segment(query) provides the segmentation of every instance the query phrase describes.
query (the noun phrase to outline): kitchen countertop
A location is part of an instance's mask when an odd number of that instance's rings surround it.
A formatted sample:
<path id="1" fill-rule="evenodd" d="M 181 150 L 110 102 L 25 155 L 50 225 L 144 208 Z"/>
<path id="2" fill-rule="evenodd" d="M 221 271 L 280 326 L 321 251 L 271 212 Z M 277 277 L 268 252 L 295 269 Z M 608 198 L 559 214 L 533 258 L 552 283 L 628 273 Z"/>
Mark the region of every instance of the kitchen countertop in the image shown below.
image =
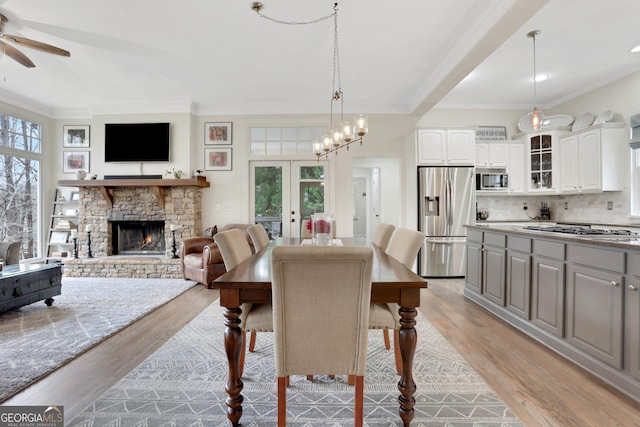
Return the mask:
<path id="1" fill-rule="evenodd" d="M 638 236 L 629 236 L 619 235 L 615 236 L 605 235 L 577 235 L 554 232 L 549 232 L 523 229 L 522 223 L 534 225 L 541 221 L 514 221 L 513 226 L 506 221 L 497 221 L 493 224 L 487 221 L 478 221 L 477 225 L 466 225 L 467 228 L 472 228 L 484 231 L 493 231 L 521 235 L 534 238 L 536 237 L 541 238 L 597 245 L 625 249 L 640 250 L 640 232 Z M 544 225 L 560 224 L 587 225 L 594 225 L 594 228 L 621 227 L 634 227 L 630 225 L 582 223 L 574 222 L 561 222 L 545 221 Z"/>

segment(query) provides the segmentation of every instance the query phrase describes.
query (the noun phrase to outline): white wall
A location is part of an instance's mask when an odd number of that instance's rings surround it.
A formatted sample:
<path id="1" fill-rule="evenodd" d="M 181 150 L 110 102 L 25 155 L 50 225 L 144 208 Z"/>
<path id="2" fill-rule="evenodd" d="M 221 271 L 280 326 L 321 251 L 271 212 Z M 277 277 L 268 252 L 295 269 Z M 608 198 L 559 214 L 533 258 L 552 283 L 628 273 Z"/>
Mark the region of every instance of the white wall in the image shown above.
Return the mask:
<path id="1" fill-rule="evenodd" d="M 104 164 L 104 124 L 108 122 L 134 122 L 167 121 L 172 123 L 172 162 L 143 165 L 143 174 L 159 174 L 172 167 L 190 172 L 204 168 L 204 122 L 233 122 L 233 163 L 231 171 L 205 172 L 212 186 L 203 192 L 203 227 L 249 221 L 249 177 L 248 162 L 251 158 L 248 143 L 251 126 L 328 125 L 329 115 L 198 116 L 182 113 L 102 115 L 87 119 L 52 119 L 0 102 L 3 112 L 33 120 L 43 124 L 43 131 L 46 138 L 43 154 L 50 160 L 42 171 L 44 195 L 51 198 L 58 179 L 73 179 L 71 175 L 62 173 L 62 126 L 67 125 L 91 125 L 90 174 L 140 174 L 140 164 Z M 353 167 L 380 167 L 381 185 L 381 218 L 398 226 L 415 227 L 415 186 L 412 181 L 415 175 L 413 151 L 407 148 L 405 140 L 415 126 L 444 127 L 469 126 L 506 126 L 508 136 L 517 133 L 517 122 L 527 111 L 434 109 L 421 117 L 402 115 L 369 115 L 369 132 L 362 147 L 356 146 L 347 151 L 342 149 L 337 156 L 329 156 L 334 185 L 331 189 L 331 203 L 338 225 L 338 235 L 352 235 L 351 185 L 341 185 L 351 181 Z M 571 114 L 575 117 L 587 111 L 596 115 L 607 109 L 614 111 L 614 121 L 628 121 L 629 114 L 640 112 L 640 71 L 573 100 L 548 110 L 547 114 Z M 558 218 L 588 220 L 603 219 L 619 221 L 628 220 L 629 204 L 629 189 L 623 192 L 584 196 L 555 196 L 547 198 Z M 523 213 L 521 207 L 522 200 L 506 198 L 489 199 L 478 196 L 478 202 L 490 206 L 493 219 L 520 219 Z M 522 198 L 531 206 L 529 213 L 533 215 L 540 199 L 532 196 Z M 607 211 L 605 203 L 610 200 L 614 202 L 614 211 Z M 570 200 L 568 211 L 563 209 L 565 199 Z M 214 210 L 214 206 L 221 206 L 221 210 Z M 628 161 L 622 167 L 628 170 Z M 44 213 L 50 210 L 49 204 Z"/>

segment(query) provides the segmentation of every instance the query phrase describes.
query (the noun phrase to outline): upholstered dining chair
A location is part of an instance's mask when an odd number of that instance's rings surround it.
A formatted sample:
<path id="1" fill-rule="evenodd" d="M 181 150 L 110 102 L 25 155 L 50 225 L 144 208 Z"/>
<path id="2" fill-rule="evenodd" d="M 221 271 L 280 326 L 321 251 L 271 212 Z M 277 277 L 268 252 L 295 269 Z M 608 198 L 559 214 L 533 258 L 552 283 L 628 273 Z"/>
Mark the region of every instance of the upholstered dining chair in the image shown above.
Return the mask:
<path id="1" fill-rule="evenodd" d="M 372 304 L 370 315 L 369 329 L 382 329 L 385 348 L 389 350 L 391 346 L 388 330 L 394 330 L 394 351 L 397 373 L 401 375 L 402 363 L 398 342 L 400 325 L 399 305 L 395 303 L 388 303 L 386 304 Z M 412 268 L 419 250 L 424 242 L 425 237 L 424 233 L 406 228 L 398 228 L 392 235 L 387 248 L 386 253 L 393 258 L 397 260 L 410 269 Z"/>
<path id="2" fill-rule="evenodd" d="M 348 375 L 355 378 L 355 426 L 363 426 L 363 409 L 364 377 L 366 365 L 373 251 L 368 247 L 306 246 L 280 246 L 273 248 L 271 256 L 272 272 L 272 299 L 275 346 L 275 362 L 278 386 L 278 426 L 286 426 L 286 390 L 287 380 L 290 375 L 327 374 Z"/>
<path id="3" fill-rule="evenodd" d="M 262 224 L 258 224 L 250 226 L 246 229 L 253 243 L 256 252 L 260 251 L 263 248 L 270 244 L 270 239 L 268 234 L 266 230 Z"/>
<path id="4" fill-rule="evenodd" d="M 381 223 L 377 226 L 371 241 L 372 243 L 377 246 L 384 251 L 386 251 L 390 240 L 395 229 L 395 225 L 385 223 Z"/>
<path id="5" fill-rule="evenodd" d="M 242 332 L 242 349 L 240 363 L 240 376 L 242 375 L 245 355 L 246 335 L 248 331 L 251 335 L 249 351 L 253 351 L 255 345 L 256 333 L 260 331 L 265 332 L 269 332 L 273 331 L 272 322 L 271 308 L 269 304 L 255 304 L 245 303 L 240 306 L 242 312 L 240 316 Z M 227 231 L 217 233 L 214 238 L 222 256 L 227 271 L 229 271 L 253 255 L 253 253 L 244 233 L 244 232 L 238 229 L 232 229 Z"/>

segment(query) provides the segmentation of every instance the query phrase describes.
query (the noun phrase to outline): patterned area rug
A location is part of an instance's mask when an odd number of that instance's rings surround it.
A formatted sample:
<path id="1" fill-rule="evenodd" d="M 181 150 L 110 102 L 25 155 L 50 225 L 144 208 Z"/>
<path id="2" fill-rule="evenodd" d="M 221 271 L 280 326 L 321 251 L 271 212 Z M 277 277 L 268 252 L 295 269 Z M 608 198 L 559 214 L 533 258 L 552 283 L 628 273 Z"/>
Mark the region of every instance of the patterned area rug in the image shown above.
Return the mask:
<path id="1" fill-rule="evenodd" d="M 224 388 L 227 375 L 227 364 L 223 344 L 223 314 L 217 300 L 140 365 L 75 418 L 67 426 L 134 426 L 138 427 L 165 426 L 227 426 Z M 414 378 L 417 385 L 414 426 L 523 426 L 517 418 L 423 315 L 417 317 L 418 345 L 414 362 Z M 291 387 L 287 390 L 288 426 L 352 426 L 354 389 L 346 384 L 346 378 L 317 377 L 310 383 L 303 377 L 291 377 Z M 277 407 L 276 384 L 273 362 L 272 333 L 259 333 L 255 353 L 247 353 L 244 377 L 244 398 L 242 424 L 246 426 L 277 426 Z M 365 381 L 365 426 L 401 426 L 397 401 L 398 393 L 393 351 L 384 349 L 381 331 L 370 331 L 368 365 Z"/>
<path id="2" fill-rule="evenodd" d="M 53 305 L 49 308 L 41 301 L 0 315 L 0 402 L 4 400 L 95 345 L 193 286 L 196 282 L 179 279 L 164 279 L 70 278 L 64 277 L 62 283 L 62 295 L 55 297 Z"/>

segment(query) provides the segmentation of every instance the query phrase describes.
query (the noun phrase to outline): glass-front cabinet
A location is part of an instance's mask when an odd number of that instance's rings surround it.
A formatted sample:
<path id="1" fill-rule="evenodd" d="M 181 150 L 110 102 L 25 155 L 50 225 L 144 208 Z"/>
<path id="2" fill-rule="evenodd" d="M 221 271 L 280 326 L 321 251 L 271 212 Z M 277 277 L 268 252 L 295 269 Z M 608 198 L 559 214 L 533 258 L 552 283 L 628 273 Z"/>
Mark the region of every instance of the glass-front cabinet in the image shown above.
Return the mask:
<path id="1" fill-rule="evenodd" d="M 531 189 L 553 189 L 553 145 L 552 136 L 548 134 L 541 134 L 530 137 L 530 169 Z"/>
<path id="2" fill-rule="evenodd" d="M 529 193 L 556 193 L 560 191 L 559 181 L 558 140 L 558 130 L 547 130 L 536 133 L 527 134 L 529 159 L 528 164 L 528 177 L 527 188 Z M 562 133 L 567 133 L 563 129 Z"/>

